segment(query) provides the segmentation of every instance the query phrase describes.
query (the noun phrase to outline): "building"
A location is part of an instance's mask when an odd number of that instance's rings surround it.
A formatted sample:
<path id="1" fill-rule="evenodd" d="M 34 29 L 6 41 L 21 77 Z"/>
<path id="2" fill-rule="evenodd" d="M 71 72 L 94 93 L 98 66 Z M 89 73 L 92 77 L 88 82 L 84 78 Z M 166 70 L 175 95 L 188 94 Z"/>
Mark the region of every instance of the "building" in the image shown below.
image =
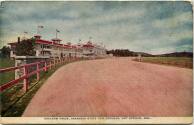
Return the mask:
<path id="1" fill-rule="evenodd" d="M 94 44 L 90 41 L 86 42 L 88 43 L 80 44 L 80 43 L 73 45 L 69 42 L 66 44 L 61 44 L 61 40 L 57 38 L 55 38 L 51 40 L 45 40 L 41 38 L 41 35 L 36 35 L 34 36 L 35 40 L 35 45 L 36 57 L 44 57 L 53 58 L 70 57 L 105 57 L 106 55 L 106 48 L 100 45 L 96 44 Z M 10 57 L 14 58 L 16 56 L 15 52 L 15 48 L 17 44 L 20 40 L 19 36 L 18 38 L 18 42 L 9 43 L 10 47 L 11 45 L 11 50 Z"/>

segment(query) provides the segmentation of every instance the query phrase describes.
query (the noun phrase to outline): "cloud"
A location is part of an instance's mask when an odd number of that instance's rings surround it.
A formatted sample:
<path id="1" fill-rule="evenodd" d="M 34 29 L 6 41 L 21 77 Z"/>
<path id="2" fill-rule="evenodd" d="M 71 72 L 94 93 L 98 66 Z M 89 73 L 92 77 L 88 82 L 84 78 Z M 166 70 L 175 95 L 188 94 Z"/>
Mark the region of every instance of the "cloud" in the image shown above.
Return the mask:
<path id="1" fill-rule="evenodd" d="M 183 13 L 179 13 L 181 14 L 170 18 L 168 18 L 161 20 L 157 20 L 153 21 L 153 26 L 157 28 L 168 29 L 176 28 L 186 24 L 190 22 L 192 22 L 192 12 L 187 12 Z"/>
<path id="2" fill-rule="evenodd" d="M 45 27 L 40 31 L 44 39 L 52 39 L 55 35 L 55 28 L 60 30 L 59 36 L 63 41 L 63 43 L 70 42 L 77 43 L 79 38 L 84 42 L 88 40 L 91 35 L 93 42 L 99 43 L 103 42 L 108 49 L 124 48 L 136 51 L 147 52 L 154 54 L 157 53 L 164 53 L 170 51 L 192 51 L 192 42 L 187 42 L 192 40 L 192 6 L 187 2 L 131 2 L 127 1 L 123 2 L 119 1 L 111 2 L 102 2 L 5 2 L 5 7 L 0 9 L 0 29 L 1 41 L 10 42 L 17 40 L 17 36 L 22 35 L 24 31 L 28 32 L 30 37 L 36 34 L 37 25 L 42 25 Z"/>

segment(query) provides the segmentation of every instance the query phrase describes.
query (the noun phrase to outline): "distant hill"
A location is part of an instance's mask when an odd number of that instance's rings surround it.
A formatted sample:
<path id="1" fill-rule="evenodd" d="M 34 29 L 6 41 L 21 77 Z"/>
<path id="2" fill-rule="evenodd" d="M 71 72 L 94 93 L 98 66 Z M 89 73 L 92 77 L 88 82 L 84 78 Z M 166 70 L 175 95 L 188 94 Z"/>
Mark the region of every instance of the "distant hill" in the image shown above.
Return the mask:
<path id="1" fill-rule="evenodd" d="M 127 49 L 114 49 L 116 50 L 111 50 L 107 51 L 107 54 L 113 54 L 113 56 L 123 57 L 132 56 L 138 56 L 138 54 L 141 54 L 141 56 L 146 57 L 193 57 L 193 52 L 179 52 L 169 53 L 163 54 L 153 55 L 148 53 L 142 52 L 137 52 L 131 51 Z"/>
<path id="2" fill-rule="evenodd" d="M 168 57 L 193 57 L 193 52 L 175 52 L 173 53 L 162 54 L 156 55 L 154 56 Z"/>

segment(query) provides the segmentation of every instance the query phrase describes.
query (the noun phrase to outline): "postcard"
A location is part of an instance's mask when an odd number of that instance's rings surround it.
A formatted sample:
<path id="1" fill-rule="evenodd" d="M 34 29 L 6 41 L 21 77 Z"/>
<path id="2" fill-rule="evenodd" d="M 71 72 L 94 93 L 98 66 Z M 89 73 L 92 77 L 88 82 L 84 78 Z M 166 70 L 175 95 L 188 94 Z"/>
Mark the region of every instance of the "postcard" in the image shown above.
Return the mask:
<path id="1" fill-rule="evenodd" d="M 118 124 L 188 124 L 192 123 L 193 117 L 193 16 L 192 3 L 188 1 L 2 1 L 0 9 L 0 66 L 1 124 L 43 124 L 47 123 L 52 124 Z"/>

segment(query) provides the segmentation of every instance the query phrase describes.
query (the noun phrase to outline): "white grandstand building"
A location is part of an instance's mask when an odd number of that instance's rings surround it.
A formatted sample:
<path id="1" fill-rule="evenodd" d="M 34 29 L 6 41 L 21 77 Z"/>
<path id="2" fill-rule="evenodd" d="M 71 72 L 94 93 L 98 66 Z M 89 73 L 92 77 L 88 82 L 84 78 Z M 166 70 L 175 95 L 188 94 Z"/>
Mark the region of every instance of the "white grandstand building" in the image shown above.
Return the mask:
<path id="1" fill-rule="evenodd" d="M 93 42 L 89 41 L 83 44 L 77 44 L 73 45 L 69 42 L 66 44 L 61 44 L 61 40 L 57 38 L 55 38 L 51 40 L 45 40 L 41 38 L 41 35 L 36 35 L 34 36 L 35 40 L 35 46 L 36 56 L 38 57 L 42 56 L 50 58 L 54 58 L 69 57 L 105 57 L 106 55 L 106 49 L 104 46 L 92 43 Z M 17 56 L 15 53 L 15 48 L 18 42 L 19 40 L 20 42 L 20 38 L 19 37 L 17 42 L 9 43 L 9 44 L 11 47 L 11 52 L 10 57 L 15 58 L 13 57 Z"/>

